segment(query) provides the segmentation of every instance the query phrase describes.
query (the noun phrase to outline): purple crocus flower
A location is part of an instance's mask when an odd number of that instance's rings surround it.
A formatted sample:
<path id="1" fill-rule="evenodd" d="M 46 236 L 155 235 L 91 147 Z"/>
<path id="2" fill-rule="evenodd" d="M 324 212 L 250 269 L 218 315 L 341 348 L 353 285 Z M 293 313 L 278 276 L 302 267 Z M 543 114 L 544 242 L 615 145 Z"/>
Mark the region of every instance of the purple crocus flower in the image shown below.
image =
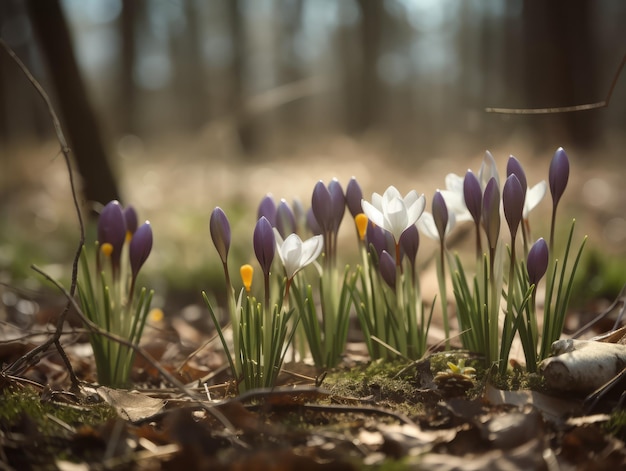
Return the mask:
<path id="1" fill-rule="evenodd" d="M 274 258 L 276 246 L 275 237 L 271 224 L 266 217 L 262 216 L 256 224 L 253 236 L 253 243 L 255 254 L 263 272 L 266 277 L 269 276 L 272 263 Z"/>
<path id="2" fill-rule="evenodd" d="M 110 257 L 114 276 L 116 278 L 119 273 L 121 253 L 123 245 L 126 239 L 126 224 L 123 210 L 121 205 L 117 200 L 113 200 L 105 205 L 99 216 L 98 225 L 98 241 L 101 251 L 106 255 Z"/>
<path id="3" fill-rule="evenodd" d="M 553 206 L 555 209 L 564 192 L 568 182 L 569 174 L 569 160 L 563 148 L 559 147 L 552 158 L 549 170 L 549 185 L 553 201 Z"/>
<path id="4" fill-rule="evenodd" d="M 379 266 L 379 270 L 382 277 L 385 282 L 393 289 L 395 289 L 396 283 L 396 262 L 394 257 L 389 254 L 385 249 L 380 255 Z"/>
<path id="5" fill-rule="evenodd" d="M 399 242 L 401 249 L 404 254 L 409 260 L 412 266 L 416 263 L 415 262 L 419 246 L 419 232 L 416 225 L 412 225 L 403 232 L 400 238 Z"/>
<path id="6" fill-rule="evenodd" d="M 341 185 L 337 179 L 333 178 L 328 186 L 328 190 L 331 196 L 332 224 L 332 229 L 334 233 L 338 232 L 341 223 L 345 212 L 346 204 L 346 199 Z"/>
<path id="7" fill-rule="evenodd" d="M 139 271 L 148 257 L 151 251 L 153 243 L 153 235 L 150 223 L 149 221 L 145 221 L 136 231 L 129 245 L 129 258 L 131 267 L 132 279 L 136 278 Z"/>
<path id="8" fill-rule="evenodd" d="M 441 241 L 444 240 L 448 223 L 449 216 L 447 207 L 443 196 L 438 189 L 433 196 L 432 207 L 432 212 L 433 220 L 437 229 Z"/>
<path id="9" fill-rule="evenodd" d="M 269 221 L 272 227 L 274 227 L 276 223 L 276 214 L 277 208 L 273 198 L 271 194 L 267 194 L 261 201 L 258 208 L 257 213 L 257 219 L 264 217 Z"/>
<path id="10" fill-rule="evenodd" d="M 508 160 L 506 169 L 507 177 L 513 174 L 517 176 L 523 190 L 525 196 L 527 188 L 527 181 L 525 173 L 521 164 L 515 157 L 511 155 Z"/>
<path id="11" fill-rule="evenodd" d="M 380 258 L 381 253 L 388 248 L 386 233 L 387 232 L 370 222 L 368 224 L 366 231 L 366 236 L 367 246 L 373 248 L 375 252 L 376 257 Z"/>
<path id="12" fill-rule="evenodd" d="M 132 205 L 129 205 L 123 210 L 126 227 L 127 233 L 127 240 L 130 240 L 137 229 L 138 225 L 138 217 L 137 213 L 135 209 Z"/>
<path id="13" fill-rule="evenodd" d="M 528 253 L 527 262 L 527 269 L 529 277 L 529 283 L 532 285 L 537 285 L 546 272 L 549 260 L 549 250 L 546 242 L 543 238 L 539 238 L 533 245 Z"/>
<path id="14" fill-rule="evenodd" d="M 497 182 L 495 178 L 491 177 L 486 186 L 483 197 L 482 206 L 482 220 L 485 231 L 486 232 L 489 245 L 492 250 L 496 248 L 499 234 L 500 224 L 500 194 Z"/>
<path id="15" fill-rule="evenodd" d="M 504 184 L 502 197 L 504 213 L 506 219 L 509 227 L 512 239 L 514 240 L 520 223 L 522 219 L 525 197 L 521 182 L 520 181 L 515 173 L 511 173 Z"/>
<path id="16" fill-rule="evenodd" d="M 306 223 L 308 228 L 311 232 L 314 235 L 318 235 L 322 234 L 322 229 L 317 221 L 312 209 L 310 207 L 306 214 Z"/>
<path id="17" fill-rule="evenodd" d="M 481 219 L 482 201 L 482 191 L 479 180 L 470 169 L 466 173 L 463 184 L 463 191 L 465 204 L 471 215 L 475 223 L 478 224 Z"/>
<path id="18" fill-rule="evenodd" d="M 282 238 L 286 238 L 289 234 L 296 233 L 296 220 L 294 214 L 285 199 L 281 199 L 276 211 L 276 227 L 278 231 Z"/>
<path id="19" fill-rule="evenodd" d="M 321 233 L 330 233 L 333 229 L 334 225 L 333 206 L 333 198 L 329 190 L 322 181 L 318 181 L 314 188 L 312 196 L 312 210 L 316 220 L 321 229 Z"/>
<path id="20" fill-rule="evenodd" d="M 352 177 L 349 182 L 346 189 L 346 195 L 345 193 L 347 207 L 353 218 L 357 215 L 363 212 L 362 210 L 361 201 L 363 197 L 362 190 L 355 177 Z"/>
<path id="21" fill-rule="evenodd" d="M 229 222 L 224 212 L 220 207 L 216 207 L 211 214 L 209 226 L 212 240 L 223 264 L 226 264 L 231 241 L 231 231 Z"/>

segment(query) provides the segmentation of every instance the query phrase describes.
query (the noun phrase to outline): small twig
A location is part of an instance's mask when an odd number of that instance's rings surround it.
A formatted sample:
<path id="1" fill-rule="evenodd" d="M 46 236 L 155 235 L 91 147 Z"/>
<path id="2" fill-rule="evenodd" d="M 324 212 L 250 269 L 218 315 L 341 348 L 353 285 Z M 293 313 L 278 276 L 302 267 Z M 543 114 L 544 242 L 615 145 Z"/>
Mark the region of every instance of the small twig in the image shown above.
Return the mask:
<path id="1" fill-rule="evenodd" d="M 85 316 L 77 302 L 61 284 L 37 266 L 31 266 L 33 270 L 40 274 L 62 292 L 64 296 L 68 299 L 68 303 L 74 308 L 84 324 L 92 333 L 103 336 L 131 349 L 142 357 L 153 367 L 171 384 L 188 397 L 195 399 L 203 397 L 188 388 L 165 369 L 144 349 L 140 346 L 101 328 Z M 200 404 L 204 409 L 210 413 L 228 429 L 233 432 L 236 430 L 232 424 L 222 413 L 211 406 L 204 404 Z"/>
<path id="2" fill-rule="evenodd" d="M 44 101 L 50 115 L 61 150 L 67 167 L 72 197 L 80 228 L 80 238 L 73 262 L 72 269 L 71 283 L 69 293 L 71 299 L 74 295 L 76 290 L 79 258 L 84 244 L 85 237 L 84 224 L 76 191 L 74 179 L 70 161 L 70 150 L 62 130 L 58 117 L 46 92 L 24 64 L 4 40 L 0 38 L 0 45 L 21 70 Z M 22 372 L 37 362 L 40 355 L 54 344 L 62 358 L 69 372 L 73 388 L 78 388 L 78 380 L 60 342 L 63 326 L 71 305 L 69 301 L 57 320 L 55 332 L 50 338 L 11 364 L 5 371 L 14 374 Z"/>
<path id="3" fill-rule="evenodd" d="M 561 107 L 539 108 L 505 108 L 489 107 L 485 108 L 485 112 L 489 113 L 508 114 L 535 115 L 544 114 L 551 114 L 573 112 L 584 111 L 608 107 L 615 87 L 623 69 L 626 64 L 626 54 L 625 54 L 614 76 L 605 100 L 593 103 Z"/>

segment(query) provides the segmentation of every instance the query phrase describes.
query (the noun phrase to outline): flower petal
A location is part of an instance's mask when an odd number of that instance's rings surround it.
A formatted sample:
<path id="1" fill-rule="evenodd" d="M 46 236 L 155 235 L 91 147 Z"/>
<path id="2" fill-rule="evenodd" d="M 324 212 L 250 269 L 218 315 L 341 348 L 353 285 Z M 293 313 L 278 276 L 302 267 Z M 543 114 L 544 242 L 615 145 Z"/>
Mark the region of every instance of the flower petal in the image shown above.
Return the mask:
<path id="1" fill-rule="evenodd" d="M 362 207 L 363 211 L 370 221 L 380 228 L 384 228 L 384 217 L 382 211 L 377 208 L 374 204 L 369 202 L 365 200 L 362 200 Z"/>
<path id="2" fill-rule="evenodd" d="M 527 190 L 524 206 L 524 210 L 523 215 L 524 219 L 528 219 L 528 213 L 538 205 L 545 195 L 547 190 L 547 183 L 543 180 Z"/>

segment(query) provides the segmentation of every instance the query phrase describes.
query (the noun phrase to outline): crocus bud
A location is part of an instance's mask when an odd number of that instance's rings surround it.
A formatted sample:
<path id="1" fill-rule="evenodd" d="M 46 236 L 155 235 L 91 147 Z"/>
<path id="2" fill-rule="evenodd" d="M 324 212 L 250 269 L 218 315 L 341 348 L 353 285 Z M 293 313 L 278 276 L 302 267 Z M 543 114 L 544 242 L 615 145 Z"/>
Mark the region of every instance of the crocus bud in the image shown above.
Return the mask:
<path id="1" fill-rule="evenodd" d="M 314 188 L 312 196 L 312 210 L 316 220 L 323 233 L 331 232 L 333 229 L 333 200 L 329 190 L 322 181 L 318 181 Z"/>
<path id="2" fill-rule="evenodd" d="M 285 238 L 289 235 L 296 232 L 296 222 L 294 214 L 285 200 L 281 199 L 276 211 L 276 227 L 281 237 Z"/>
<path id="3" fill-rule="evenodd" d="M 113 200 L 105 205 L 99 217 L 98 224 L 98 241 L 101 249 L 104 254 L 110 256 L 115 276 L 119 271 L 120 261 L 122 248 L 126 238 L 126 225 L 123 211 L 121 205 L 117 200 Z"/>
<path id="4" fill-rule="evenodd" d="M 377 257 L 379 257 L 383 250 L 386 250 L 387 246 L 387 241 L 385 231 L 379 227 L 370 222 L 367 226 L 366 233 L 366 239 L 368 246 L 373 248 Z"/>
<path id="5" fill-rule="evenodd" d="M 153 243 L 153 236 L 151 226 L 149 221 L 147 221 L 137 229 L 129 245 L 129 256 L 132 278 L 136 278 L 139 271 L 148 257 L 151 251 Z"/>
<path id="6" fill-rule="evenodd" d="M 379 270 L 383 279 L 391 288 L 395 289 L 396 283 L 396 263 L 395 258 L 390 255 L 385 249 L 380 255 L 379 264 Z"/>
<path id="7" fill-rule="evenodd" d="M 346 202 L 349 211 L 353 217 L 355 217 L 362 212 L 361 201 L 363 197 L 361 188 L 356 179 L 353 176 L 348 183 L 345 196 L 346 196 Z"/>
<path id="8" fill-rule="evenodd" d="M 419 232 L 416 225 L 412 225 L 403 232 L 400 238 L 399 242 L 401 249 L 412 265 L 414 266 L 419 246 Z"/>
<path id="9" fill-rule="evenodd" d="M 549 259 L 549 251 L 547 243 L 543 238 L 539 238 L 533 245 L 529 251 L 527 259 L 527 269 L 529 277 L 529 283 L 532 285 L 537 285 L 546 272 Z"/>
<path id="10" fill-rule="evenodd" d="M 258 221 L 255 227 L 253 238 L 253 243 L 255 254 L 263 272 L 267 276 L 269 275 L 272 263 L 274 258 L 276 245 L 274 233 L 271 225 L 267 218 L 263 216 Z"/>
<path id="11" fill-rule="evenodd" d="M 272 227 L 274 227 L 276 223 L 276 214 L 277 208 L 273 198 L 271 194 L 267 194 L 261 201 L 258 208 L 257 213 L 257 219 L 264 217 L 269 221 Z"/>
<path id="12" fill-rule="evenodd" d="M 446 232 L 446 228 L 448 223 L 448 210 L 444 199 L 440 191 L 438 189 L 433 197 L 432 206 L 432 213 L 434 222 L 436 227 L 439 234 L 440 240 L 444 240 Z"/>
<path id="13" fill-rule="evenodd" d="M 328 189 L 331 196 L 332 216 L 332 228 L 333 232 L 337 233 L 345 212 L 346 204 L 345 196 L 342 188 L 338 180 L 334 178 L 328 185 Z"/>
<path id="14" fill-rule="evenodd" d="M 517 176 L 525 195 L 527 188 L 527 181 L 524 170 L 519 161 L 515 157 L 511 155 L 508 160 L 506 169 L 507 177 L 513 174 Z"/>
<path id="15" fill-rule="evenodd" d="M 240 267 L 240 273 L 242 280 L 242 282 L 247 292 L 249 293 L 251 288 L 253 278 L 253 274 L 254 270 L 251 264 L 245 264 Z"/>
<path id="16" fill-rule="evenodd" d="M 209 227 L 212 240 L 223 264 L 226 264 L 231 241 L 231 231 L 229 222 L 224 212 L 220 207 L 216 207 L 211 214 Z"/>
<path id="17" fill-rule="evenodd" d="M 465 204 L 473 219 L 476 224 L 481 220 L 482 192 L 479 180 L 471 170 L 468 170 L 465 176 L 463 184 L 463 191 Z"/>
<path id="18" fill-rule="evenodd" d="M 132 205 L 128 205 L 123 211 L 126 227 L 126 242 L 130 241 L 138 226 L 138 217 L 137 213 L 135 209 Z"/>
<path id="19" fill-rule="evenodd" d="M 559 146 L 552 159 L 549 170 L 549 185 L 553 201 L 553 207 L 556 207 L 567 186 L 569 175 L 569 160 L 563 148 Z"/>
<path id="20" fill-rule="evenodd" d="M 492 176 L 487 184 L 484 192 L 482 206 L 482 219 L 484 228 L 486 233 L 490 248 L 495 249 L 498 240 L 500 225 L 500 193 L 496 179 Z"/>
<path id="21" fill-rule="evenodd" d="M 312 209 L 310 207 L 306 214 L 306 223 L 308 228 L 311 232 L 314 235 L 318 235 L 322 234 L 322 229 L 317 221 Z"/>
<path id="22" fill-rule="evenodd" d="M 524 203 L 525 197 L 522 185 L 516 174 L 511 173 L 504 184 L 502 197 L 504 214 L 508 224 L 512 237 L 515 237 L 516 234 L 523 215 Z"/>

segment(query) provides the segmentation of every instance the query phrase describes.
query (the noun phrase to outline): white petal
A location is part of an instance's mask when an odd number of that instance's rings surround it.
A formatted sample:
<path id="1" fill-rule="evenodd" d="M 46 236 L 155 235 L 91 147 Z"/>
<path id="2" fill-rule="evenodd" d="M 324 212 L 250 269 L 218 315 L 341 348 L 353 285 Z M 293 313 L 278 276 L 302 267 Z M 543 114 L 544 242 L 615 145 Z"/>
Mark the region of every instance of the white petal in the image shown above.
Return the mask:
<path id="1" fill-rule="evenodd" d="M 406 207 L 408 208 L 412 205 L 417 201 L 419 197 L 418 193 L 414 190 L 411 190 L 403 199 L 404 202 Z"/>
<path id="2" fill-rule="evenodd" d="M 273 226 L 273 230 L 277 247 L 279 251 L 281 249 L 279 248 L 283 245 L 283 241 L 282 236 L 281 236 L 279 231 L 274 227 Z"/>
<path id="3" fill-rule="evenodd" d="M 415 224 L 422 214 L 424 210 L 426 202 L 424 195 L 422 193 L 411 205 L 407 205 L 407 225 L 405 228 L 411 225 Z"/>
<path id="4" fill-rule="evenodd" d="M 458 175 L 453 173 L 451 173 L 446 175 L 445 180 L 445 185 L 447 190 L 458 193 L 462 195 L 463 193 L 463 189 L 464 177 Z"/>
<path id="5" fill-rule="evenodd" d="M 299 236 L 295 234 L 291 234 L 286 238 L 279 251 L 279 255 L 285 267 L 288 278 L 292 278 L 299 269 L 301 268 L 300 263 L 302 257 L 303 245 L 302 241 Z"/>
<path id="6" fill-rule="evenodd" d="M 536 207 L 546 194 L 547 186 L 546 181 L 542 181 L 535 185 L 531 188 L 527 190 L 524 206 L 523 214 L 523 218 L 526 219 L 530 211 Z"/>
<path id="7" fill-rule="evenodd" d="M 463 221 L 468 221 L 473 219 L 469 211 L 466 207 L 463 193 L 458 193 L 453 191 L 447 190 L 440 190 L 440 192 L 443 197 L 447 207 L 449 214 L 453 214 L 456 216 L 456 220 L 460 222 Z"/>
<path id="8" fill-rule="evenodd" d="M 387 202 L 395 198 L 402 198 L 401 194 L 400 193 L 394 185 L 388 187 L 385 191 L 383 195 L 383 201 L 387 201 Z"/>
<path id="9" fill-rule="evenodd" d="M 432 239 L 436 240 L 440 240 L 439 234 L 434 221 L 432 214 L 428 212 L 424 212 L 418 220 L 416 224 L 418 228 L 423 234 Z"/>
<path id="10" fill-rule="evenodd" d="M 402 199 L 398 198 L 395 198 L 387 203 L 384 213 L 385 223 L 382 227 L 392 233 L 397 243 L 403 231 L 409 226 L 408 221 L 407 210 Z"/>
<path id="11" fill-rule="evenodd" d="M 362 207 L 363 211 L 370 221 L 371 221 L 376 225 L 384 229 L 384 218 L 383 213 L 372 204 L 365 200 L 362 200 Z"/>
<path id="12" fill-rule="evenodd" d="M 300 260 L 300 267 L 302 268 L 306 266 L 315 260 L 321 254 L 323 247 L 323 236 L 317 235 L 303 242 L 302 248 L 302 252 Z"/>
<path id="13" fill-rule="evenodd" d="M 490 152 L 486 151 L 484 158 L 479 171 L 478 179 L 481 184 L 481 188 L 484 190 L 489 180 L 494 177 L 499 186 L 499 177 L 497 171 L 495 160 Z"/>
<path id="14" fill-rule="evenodd" d="M 371 204 L 377 209 L 382 212 L 383 208 L 383 196 L 377 193 L 373 193 L 372 198 Z"/>

